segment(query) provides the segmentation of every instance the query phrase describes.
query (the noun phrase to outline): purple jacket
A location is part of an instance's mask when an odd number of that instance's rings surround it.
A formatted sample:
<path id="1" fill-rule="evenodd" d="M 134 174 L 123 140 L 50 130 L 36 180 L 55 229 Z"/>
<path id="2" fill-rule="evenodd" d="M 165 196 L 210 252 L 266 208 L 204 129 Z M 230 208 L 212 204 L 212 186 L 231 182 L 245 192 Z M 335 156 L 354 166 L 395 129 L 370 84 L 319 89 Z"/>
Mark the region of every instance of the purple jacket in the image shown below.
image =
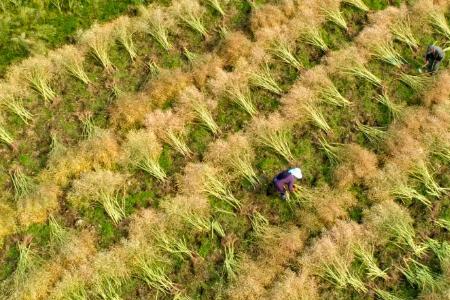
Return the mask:
<path id="1" fill-rule="evenodd" d="M 285 186 L 287 185 L 290 192 L 292 192 L 294 188 L 295 178 L 293 175 L 286 171 L 283 171 L 274 178 L 274 183 L 279 193 L 284 193 L 286 190 Z"/>

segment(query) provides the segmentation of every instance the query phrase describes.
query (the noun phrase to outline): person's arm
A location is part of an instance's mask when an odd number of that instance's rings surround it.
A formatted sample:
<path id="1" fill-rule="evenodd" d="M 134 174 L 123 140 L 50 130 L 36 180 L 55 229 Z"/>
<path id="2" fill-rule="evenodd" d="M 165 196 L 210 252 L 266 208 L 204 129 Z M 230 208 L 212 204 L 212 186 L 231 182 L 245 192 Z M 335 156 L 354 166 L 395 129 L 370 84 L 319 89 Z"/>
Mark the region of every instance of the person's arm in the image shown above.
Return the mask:
<path id="1" fill-rule="evenodd" d="M 292 192 L 294 191 L 294 187 L 295 179 L 293 175 L 290 175 L 288 185 L 289 191 Z"/>

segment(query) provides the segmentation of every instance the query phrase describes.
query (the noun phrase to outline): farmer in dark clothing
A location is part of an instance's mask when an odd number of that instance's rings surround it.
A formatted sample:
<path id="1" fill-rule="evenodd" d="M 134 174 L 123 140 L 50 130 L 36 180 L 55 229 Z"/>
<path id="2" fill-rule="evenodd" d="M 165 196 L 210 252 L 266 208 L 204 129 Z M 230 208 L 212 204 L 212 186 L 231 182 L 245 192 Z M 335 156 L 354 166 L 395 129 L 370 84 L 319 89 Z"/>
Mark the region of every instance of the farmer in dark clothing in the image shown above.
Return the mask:
<path id="1" fill-rule="evenodd" d="M 286 185 L 290 192 L 294 192 L 294 187 L 295 179 L 301 179 L 302 177 L 302 173 L 300 169 L 301 168 L 291 168 L 293 169 L 286 170 L 280 173 L 276 176 L 274 177 L 273 182 L 277 190 L 280 195 L 281 199 L 286 199 Z"/>
<path id="2" fill-rule="evenodd" d="M 442 60 L 444 59 L 445 55 L 444 51 L 439 47 L 434 45 L 429 45 L 425 57 L 428 72 L 433 74 L 437 71 Z"/>

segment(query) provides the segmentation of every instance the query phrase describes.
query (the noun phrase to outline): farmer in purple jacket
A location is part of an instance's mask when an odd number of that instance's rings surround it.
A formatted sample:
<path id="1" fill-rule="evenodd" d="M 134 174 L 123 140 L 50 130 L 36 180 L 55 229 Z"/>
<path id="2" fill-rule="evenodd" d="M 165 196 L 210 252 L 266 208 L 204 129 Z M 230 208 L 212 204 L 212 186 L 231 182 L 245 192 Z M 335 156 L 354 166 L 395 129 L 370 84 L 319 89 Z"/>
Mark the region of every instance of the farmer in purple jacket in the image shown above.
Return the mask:
<path id="1" fill-rule="evenodd" d="M 286 198 L 286 185 L 290 192 L 294 192 L 294 187 L 295 179 L 301 179 L 302 177 L 302 173 L 300 169 L 301 168 L 294 168 L 283 171 L 276 176 L 274 177 L 273 182 L 277 190 L 280 195 L 281 199 L 285 200 Z"/>

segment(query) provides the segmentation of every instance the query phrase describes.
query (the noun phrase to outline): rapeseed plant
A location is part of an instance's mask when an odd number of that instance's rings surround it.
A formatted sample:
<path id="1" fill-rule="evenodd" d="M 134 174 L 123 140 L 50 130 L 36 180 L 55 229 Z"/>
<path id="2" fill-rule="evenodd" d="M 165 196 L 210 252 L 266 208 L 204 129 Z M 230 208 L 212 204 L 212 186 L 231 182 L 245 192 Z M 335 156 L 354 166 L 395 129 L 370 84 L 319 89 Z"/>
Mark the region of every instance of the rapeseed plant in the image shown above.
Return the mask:
<path id="1" fill-rule="evenodd" d="M 437 225 L 449 231 L 450 231 L 450 221 L 443 218 L 441 218 L 434 222 L 437 224 Z"/>
<path id="2" fill-rule="evenodd" d="M 391 293 L 380 289 L 376 289 L 375 291 L 378 297 L 383 300 L 405 300 L 402 298 L 398 297 Z"/>
<path id="3" fill-rule="evenodd" d="M 416 38 L 414 36 L 412 32 L 410 22 L 408 18 L 406 18 L 396 23 L 391 27 L 391 31 L 394 36 L 395 39 L 402 42 L 406 44 L 411 48 L 415 48 L 414 49 L 418 47 L 418 42 Z"/>
<path id="4" fill-rule="evenodd" d="M 362 263 L 366 269 L 368 277 L 372 279 L 376 278 L 380 278 L 387 279 L 387 275 L 386 270 L 383 270 L 379 268 L 373 256 L 373 250 L 368 250 L 366 249 L 362 246 L 358 244 L 359 245 L 353 246 L 353 250 L 355 254 Z"/>
<path id="5" fill-rule="evenodd" d="M 17 286 L 23 283 L 29 270 L 33 267 L 35 258 L 35 254 L 31 248 L 31 244 L 28 244 L 24 242 L 20 243 L 21 242 L 17 243 L 18 253 L 18 258 L 16 268 L 14 272 L 14 282 L 16 286 Z"/>
<path id="6" fill-rule="evenodd" d="M 224 264 L 224 268 L 226 272 L 229 279 L 232 279 L 236 277 L 236 270 L 238 266 L 238 264 L 235 255 L 235 251 L 234 246 L 231 242 L 229 245 L 225 245 L 224 248 L 225 255 Z"/>
<path id="7" fill-rule="evenodd" d="M 383 93 L 378 95 L 376 98 L 377 101 L 385 106 L 389 111 L 391 115 L 394 119 L 396 119 L 400 116 L 402 111 L 402 107 L 391 100 L 387 94 L 388 93 L 383 92 Z"/>
<path id="8" fill-rule="evenodd" d="M 205 38 L 208 34 L 202 19 L 202 11 L 200 6 L 197 1 L 193 0 L 183 0 L 178 2 L 176 8 L 178 16 L 184 23 L 194 31 L 200 34 Z"/>
<path id="9" fill-rule="evenodd" d="M 284 42 L 280 41 L 281 42 L 276 42 L 272 48 L 271 47 L 271 52 L 277 57 L 287 64 L 291 66 L 297 70 L 301 70 L 302 67 L 303 69 L 303 65 L 300 61 L 295 55 L 293 51 L 287 43 L 288 42 Z"/>
<path id="10" fill-rule="evenodd" d="M 159 160 L 162 150 L 162 146 L 159 144 L 155 135 L 152 131 L 142 130 L 137 131 L 132 129 L 127 135 L 127 141 L 124 147 L 127 157 L 128 162 L 132 165 L 143 170 L 162 182 L 166 177 L 166 171 L 160 166 Z"/>
<path id="11" fill-rule="evenodd" d="M 195 112 L 197 116 L 210 131 L 215 135 L 219 133 L 220 133 L 220 129 L 216 122 L 215 121 L 210 111 L 207 106 L 199 101 L 197 101 L 192 103 L 192 107 Z"/>
<path id="12" fill-rule="evenodd" d="M 82 41 L 89 46 L 93 55 L 101 64 L 103 68 L 107 71 L 111 71 L 115 68 L 110 58 L 108 52 L 112 42 L 113 34 L 113 28 L 111 24 L 107 24 L 102 26 L 95 25 L 88 31 L 82 36 Z"/>
<path id="13" fill-rule="evenodd" d="M 400 74 L 399 80 L 409 87 L 415 91 L 420 91 L 424 89 L 430 82 L 430 78 L 424 75 L 412 75 L 404 73 Z"/>
<path id="14" fill-rule="evenodd" d="M 380 78 L 379 78 L 367 69 L 364 65 L 360 64 L 357 65 L 353 67 L 346 68 L 345 72 L 354 76 L 359 77 L 366 80 L 376 86 L 381 86 L 382 82 Z"/>
<path id="15" fill-rule="evenodd" d="M 208 4 L 222 16 L 225 16 L 225 13 L 223 7 L 222 9 L 222 5 L 221 0 L 205 0 Z"/>
<path id="16" fill-rule="evenodd" d="M 374 143 L 378 143 L 384 140 L 387 135 L 387 132 L 383 130 L 385 128 L 381 127 L 375 127 L 363 124 L 359 122 L 357 124 L 358 129 L 365 135 L 370 142 Z"/>
<path id="17" fill-rule="evenodd" d="M 442 35 L 448 39 L 450 39 L 450 28 L 447 22 L 445 15 L 441 12 L 436 11 L 432 11 L 429 16 L 431 25 L 436 28 L 437 32 Z"/>
<path id="18" fill-rule="evenodd" d="M 337 288 L 342 289 L 349 285 L 359 292 L 364 293 L 368 291 L 363 282 L 356 274 L 352 273 L 347 265 L 340 258 L 336 258 L 333 262 L 327 263 L 323 263 L 322 268 L 323 274 L 320 274 L 321 277 L 335 285 Z"/>
<path id="19" fill-rule="evenodd" d="M 119 290 L 121 285 L 121 281 L 116 279 L 115 279 L 108 278 L 103 280 L 99 283 L 96 283 L 94 288 L 96 293 L 101 299 L 106 300 L 120 300 L 122 299 L 119 294 Z"/>
<path id="20" fill-rule="evenodd" d="M 439 197 L 443 194 L 447 192 L 449 190 L 448 188 L 444 188 L 440 186 L 439 185 L 433 177 L 433 175 L 429 170 L 425 164 L 426 163 L 420 162 L 422 163 L 418 163 L 411 173 L 411 176 L 419 181 L 425 188 L 427 192 L 430 196 Z"/>
<path id="21" fill-rule="evenodd" d="M 343 0 L 344 3 L 347 3 L 361 10 L 366 12 L 369 11 L 369 7 L 361 0 Z"/>
<path id="22" fill-rule="evenodd" d="M 50 234 L 50 239 L 54 244 L 58 245 L 62 245 L 66 239 L 68 235 L 68 234 L 67 230 L 63 228 L 53 216 L 50 216 L 48 222 Z"/>
<path id="23" fill-rule="evenodd" d="M 211 108 L 216 104 L 212 100 L 208 102 L 203 95 L 196 87 L 190 86 L 185 89 L 181 95 L 180 101 L 192 109 L 198 119 L 214 134 L 220 133 L 220 129 L 213 117 L 211 113 Z"/>
<path id="24" fill-rule="evenodd" d="M 206 161 L 210 161 L 214 164 L 223 166 L 224 171 L 233 179 L 237 177 L 246 179 L 252 186 L 256 186 L 259 182 L 258 177 L 252 165 L 255 155 L 249 140 L 245 135 L 237 133 L 228 136 L 226 140 L 218 140 L 210 145 L 207 153 L 205 156 Z"/>
<path id="25" fill-rule="evenodd" d="M 414 199 L 418 200 L 428 208 L 431 209 L 432 205 L 432 202 L 426 197 L 421 194 L 415 189 L 407 185 L 403 184 L 399 184 L 393 188 L 391 192 L 393 196 L 405 202 L 406 201 L 411 201 Z"/>
<path id="26" fill-rule="evenodd" d="M 251 220 L 252 227 L 254 232 L 256 236 L 260 237 L 264 235 L 264 234 L 267 230 L 269 225 L 269 222 L 265 216 L 258 212 L 254 212 L 252 215 Z"/>
<path id="27" fill-rule="evenodd" d="M 133 41 L 133 37 L 134 31 L 133 26 L 130 20 L 127 16 L 122 16 L 115 20 L 115 32 L 120 43 L 125 49 L 128 53 L 133 62 L 137 56 L 137 51 Z"/>
<path id="28" fill-rule="evenodd" d="M 332 131 L 332 128 L 330 127 L 322 113 L 315 107 L 311 104 L 307 105 L 305 105 L 304 108 L 307 112 L 309 117 L 314 123 L 315 125 L 324 131 L 324 132 L 329 133 Z"/>
<path id="29" fill-rule="evenodd" d="M 49 84 L 49 80 L 51 75 L 51 70 L 53 67 L 49 61 L 43 59 L 40 61 L 36 60 L 34 64 L 27 71 L 25 77 L 30 84 L 33 89 L 40 94 L 45 101 L 50 101 L 54 99 L 57 95 L 55 91 L 53 90 Z"/>
<path id="30" fill-rule="evenodd" d="M 249 156 L 245 156 L 241 157 L 237 156 L 231 161 L 231 164 L 237 172 L 249 182 L 252 186 L 256 186 L 259 182 L 258 176 L 257 175 L 253 167 Z"/>
<path id="31" fill-rule="evenodd" d="M 192 258 L 194 253 L 190 250 L 184 237 L 177 239 L 179 238 L 173 238 L 167 235 L 168 234 L 160 233 L 162 234 L 158 234 L 159 247 L 160 247 L 167 252 L 178 256 L 181 258 L 185 255 Z"/>
<path id="32" fill-rule="evenodd" d="M 12 146 L 14 141 L 13 137 L 12 137 L 1 123 L 0 124 L 0 141 L 1 141 L 8 145 Z"/>
<path id="33" fill-rule="evenodd" d="M 157 262 L 152 262 L 144 258 L 140 258 L 138 263 L 139 273 L 140 271 L 140 276 L 148 286 L 155 289 L 164 294 L 170 293 L 176 289 L 175 283 L 174 283 L 169 279 L 164 270 L 161 266 L 159 266 Z"/>
<path id="34" fill-rule="evenodd" d="M 276 153 L 283 157 L 287 162 L 295 160 L 290 149 L 290 130 L 284 129 L 272 130 L 268 129 L 267 131 L 260 133 L 259 138 L 260 142 L 265 146 L 271 149 Z"/>
<path id="35" fill-rule="evenodd" d="M 437 287 L 436 276 L 431 271 L 429 267 L 411 258 L 409 259 L 404 259 L 405 266 L 399 268 L 400 270 L 411 284 L 417 285 L 420 289 L 425 290 L 433 290 Z"/>
<path id="36" fill-rule="evenodd" d="M 66 45 L 58 50 L 55 54 L 56 58 L 66 69 L 70 74 L 81 81 L 85 84 L 90 84 L 91 82 L 83 67 L 83 63 L 85 58 L 84 53 L 73 45 Z"/>
<path id="37" fill-rule="evenodd" d="M 251 73 L 250 77 L 250 81 L 252 85 L 265 89 L 277 95 L 282 95 L 283 91 L 279 85 L 275 80 L 272 75 L 268 65 L 267 62 L 262 69 L 259 70 L 252 73 Z"/>
<path id="38" fill-rule="evenodd" d="M 90 202 L 95 201 L 100 203 L 114 223 L 117 223 L 125 217 L 124 198 L 119 197 L 118 193 L 124 186 L 126 179 L 125 175 L 104 170 L 100 170 L 93 172 L 85 172 L 79 179 L 74 181 L 72 189 L 68 196 L 69 201 L 76 207 L 84 207 L 89 206 Z"/>
<path id="39" fill-rule="evenodd" d="M 395 49 L 392 43 L 392 42 L 388 43 L 384 43 L 378 44 L 375 47 L 374 52 L 374 56 L 378 59 L 392 65 L 396 67 L 401 67 L 404 63 L 405 61 L 402 57 Z"/>
<path id="40" fill-rule="evenodd" d="M 151 36 L 164 50 L 169 51 L 173 47 L 169 39 L 169 34 L 168 23 L 170 27 L 171 22 L 169 18 L 161 9 L 156 7 L 152 7 L 148 9 L 142 6 L 140 8 L 140 12 L 144 21 L 142 25 L 145 32 L 151 35 Z"/>
<path id="41" fill-rule="evenodd" d="M 156 135 L 166 143 L 170 145 L 173 149 L 181 154 L 186 157 L 191 156 L 191 151 L 187 145 L 186 138 L 186 126 L 187 121 L 184 119 L 182 114 L 177 113 L 177 114 L 170 110 L 154 110 L 153 112 L 147 115 L 145 122 L 146 127 L 151 130 L 155 132 Z"/>
<path id="42" fill-rule="evenodd" d="M 348 26 L 346 21 L 342 13 L 339 9 L 340 8 L 334 8 L 328 9 L 330 8 L 323 7 L 322 10 L 324 12 L 326 19 L 342 28 L 346 30 L 348 30 Z"/>
<path id="43" fill-rule="evenodd" d="M 234 196 L 227 186 L 224 181 L 215 174 L 211 174 L 210 172 L 206 172 L 205 176 L 205 180 L 203 188 L 203 191 L 209 195 L 224 201 L 235 209 L 240 209 L 241 205 L 240 201 Z"/>
<path id="44" fill-rule="evenodd" d="M 420 256 L 427 250 L 427 245 L 419 245 L 414 242 L 415 233 L 414 229 L 411 225 L 403 223 L 395 223 L 387 226 L 387 229 L 397 238 L 395 243 L 400 249 L 404 245 L 408 246 L 413 251 L 415 255 Z"/>
<path id="45" fill-rule="evenodd" d="M 257 109 L 252 99 L 250 90 L 247 88 L 240 88 L 234 87 L 236 88 L 230 88 L 227 92 L 230 98 L 237 104 L 246 112 L 251 116 L 253 116 L 257 113 Z"/>
<path id="46" fill-rule="evenodd" d="M 329 49 L 319 29 L 315 27 L 307 27 L 302 33 L 301 38 L 307 43 L 322 50 L 322 51 L 326 51 Z"/>
<path id="47" fill-rule="evenodd" d="M 186 157 L 188 157 L 191 155 L 191 151 L 187 145 L 186 140 L 186 138 L 184 134 L 176 131 L 172 129 L 168 129 L 166 133 L 166 140 L 170 146 L 172 146 L 175 150 L 181 154 Z"/>
<path id="48" fill-rule="evenodd" d="M 324 151 L 326 156 L 328 157 L 329 161 L 333 163 L 337 163 L 339 160 L 339 158 L 338 154 L 340 150 L 339 144 L 333 143 L 334 144 L 330 144 L 322 135 L 319 139 L 320 146 L 323 151 Z"/>
<path id="49" fill-rule="evenodd" d="M 23 105 L 8 88 L 6 85 L 2 86 L 0 86 L 0 104 L 4 106 L 19 117 L 25 124 L 28 124 L 28 121 L 32 120 L 33 116 Z"/>
<path id="50" fill-rule="evenodd" d="M 340 107 L 348 106 L 352 103 L 344 97 L 338 90 L 332 82 L 323 88 L 319 91 L 319 96 L 322 101 L 326 103 Z"/>
<path id="51" fill-rule="evenodd" d="M 439 260 L 441 264 L 445 264 L 445 263 L 449 262 L 450 256 L 450 244 L 446 241 L 440 242 L 434 239 L 430 238 L 429 237 L 426 243 L 428 247 L 432 250 Z"/>
<path id="52" fill-rule="evenodd" d="M 30 194 L 33 190 L 35 186 L 32 179 L 29 176 L 25 175 L 21 169 L 16 169 L 10 172 L 10 174 L 11 179 L 15 192 L 15 199 L 18 199 L 26 196 Z"/>

